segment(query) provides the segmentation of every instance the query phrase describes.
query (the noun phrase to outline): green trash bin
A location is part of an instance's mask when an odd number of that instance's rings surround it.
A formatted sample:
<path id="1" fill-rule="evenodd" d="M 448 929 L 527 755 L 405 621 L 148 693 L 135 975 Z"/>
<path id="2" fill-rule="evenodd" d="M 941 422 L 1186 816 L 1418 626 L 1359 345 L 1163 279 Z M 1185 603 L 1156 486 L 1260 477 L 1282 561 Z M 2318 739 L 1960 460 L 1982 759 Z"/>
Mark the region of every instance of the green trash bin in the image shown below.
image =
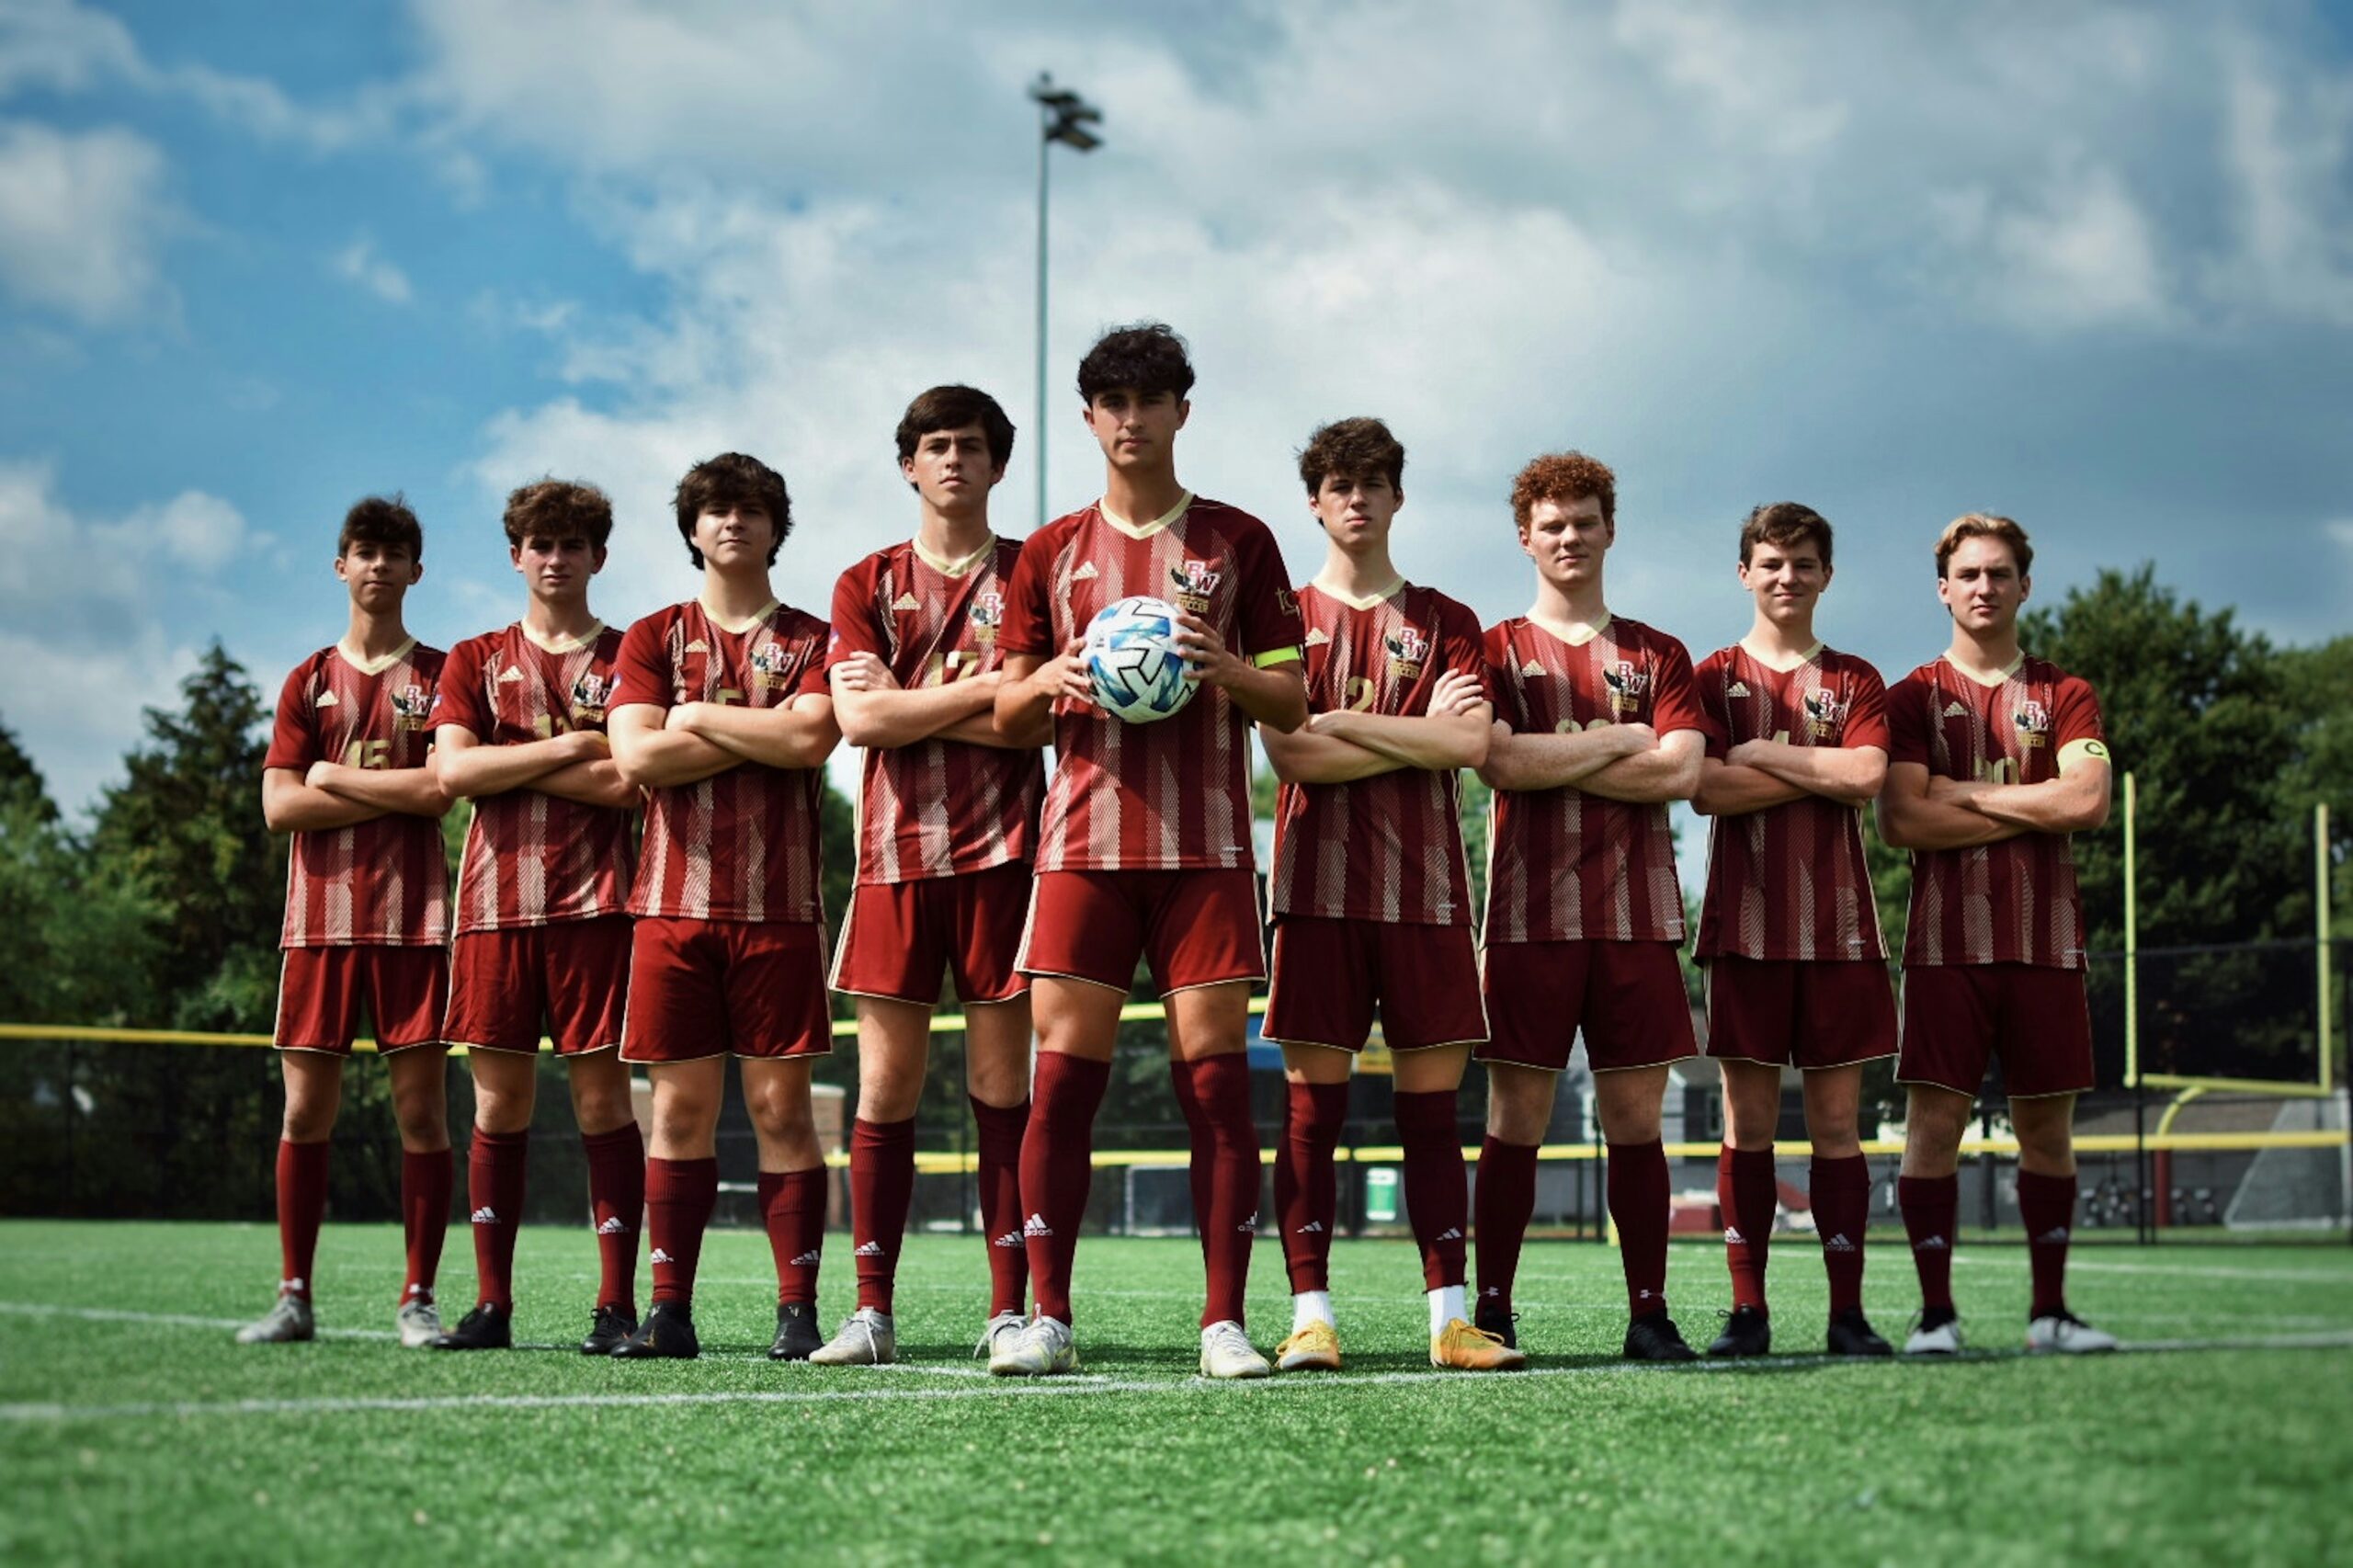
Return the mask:
<path id="1" fill-rule="evenodd" d="M 1376 1224 L 1392 1224 L 1398 1221 L 1401 1187 L 1400 1171 L 1396 1167 L 1372 1166 L 1366 1169 L 1364 1209 L 1366 1221 Z"/>

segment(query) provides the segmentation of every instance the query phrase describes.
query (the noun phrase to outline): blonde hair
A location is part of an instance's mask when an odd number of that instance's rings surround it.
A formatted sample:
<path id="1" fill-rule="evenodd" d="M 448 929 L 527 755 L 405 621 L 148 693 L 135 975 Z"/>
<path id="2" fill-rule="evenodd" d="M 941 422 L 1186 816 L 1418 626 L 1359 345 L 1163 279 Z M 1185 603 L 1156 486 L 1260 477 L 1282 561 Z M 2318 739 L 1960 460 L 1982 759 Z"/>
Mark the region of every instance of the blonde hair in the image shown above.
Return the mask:
<path id="1" fill-rule="evenodd" d="M 1935 555 L 1938 578 L 1946 576 L 1949 558 L 1963 541 L 1974 538 L 1994 538 L 2011 548 L 2021 577 L 2030 574 L 2034 551 L 2026 530 L 2012 518 L 1987 513 L 1969 513 L 1955 519 L 1945 527 L 1937 542 Z"/>

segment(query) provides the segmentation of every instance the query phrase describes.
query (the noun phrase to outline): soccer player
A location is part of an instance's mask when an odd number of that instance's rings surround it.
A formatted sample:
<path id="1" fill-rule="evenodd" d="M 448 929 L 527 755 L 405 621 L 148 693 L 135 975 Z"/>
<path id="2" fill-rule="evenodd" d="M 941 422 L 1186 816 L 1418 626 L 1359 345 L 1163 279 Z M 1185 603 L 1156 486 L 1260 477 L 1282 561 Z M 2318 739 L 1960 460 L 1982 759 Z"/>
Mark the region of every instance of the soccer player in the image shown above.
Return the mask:
<path id="1" fill-rule="evenodd" d="M 1480 625 L 1466 606 L 1401 577 L 1389 553 L 1392 521 L 1403 502 L 1404 448 L 1379 419 L 1352 417 L 1316 429 L 1298 460 L 1310 507 L 1328 540 L 1320 573 L 1300 590 L 1311 721 L 1291 733 L 1266 727 L 1260 736 L 1280 780 L 1270 894 L 1276 919 L 1266 1037 L 1282 1044 L 1287 1081 L 1286 1119 L 1275 1172 L 1276 1210 L 1293 1292 L 1293 1331 L 1277 1348 L 1279 1369 L 1338 1369 L 1341 1358 L 1329 1290 L 1328 1259 L 1336 1210 L 1334 1156 L 1346 1119 L 1354 1054 L 1364 1048 L 1377 1005 L 1394 1065 L 1393 1115 L 1401 1135 L 1409 1217 L 1422 1254 L 1433 1365 L 1478 1370 L 1519 1366 L 1522 1354 L 1469 1325 L 1464 1297 L 1468 1190 L 1457 1127 L 1457 1093 L 1472 1043 L 1486 1038 L 1461 819 L 1459 769 L 1484 762 L 1494 710 L 1485 699 Z"/>
<path id="2" fill-rule="evenodd" d="M 435 767 L 447 791 L 475 801 L 460 870 L 446 1040 L 467 1047 L 475 1087 L 475 1118 L 468 1166 L 469 1202 L 479 1279 L 477 1305 L 435 1343 L 443 1349 L 506 1348 L 512 1344 L 513 1257 L 525 1199 L 527 1155 L 543 1022 L 566 1069 L 585 1158 L 601 1278 L 583 1353 L 609 1354 L 636 1326 L 634 1280 L 645 1155 L 620 1051 L 631 932 L 625 907 L 635 858 L 631 819 L 639 793 L 620 778 L 604 733 L 622 636 L 589 610 L 590 581 L 604 566 L 613 515 L 607 495 L 591 485 L 547 480 L 514 490 L 503 514 L 511 559 L 529 596 L 521 620 L 456 644 L 446 662 L 437 699 Z"/>
<path id="3" fill-rule="evenodd" d="M 993 397 L 956 384 L 928 389 L 908 406 L 896 433 L 900 472 L 919 499 L 915 537 L 869 556 L 842 574 L 834 596 L 829 669 L 844 738 L 863 748 L 856 892 L 840 939 L 832 984 L 858 998 L 859 1093 L 849 1155 L 858 1309 L 834 1339 L 810 1358 L 819 1364 L 883 1364 L 895 1358 L 892 1288 L 915 1180 L 914 1122 L 927 1061 L 931 1011 L 949 973 L 964 1012 L 966 1072 L 978 1135 L 978 1182 L 991 1277 L 991 1312 L 980 1341 L 985 1350 L 1024 1324 L 1028 1278 L 1018 1186 L 1019 1148 L 1029 1112 L 1030 1013 L 1025 982 L 1015 966 L 1031 879 L 1046 726 L 1017 746 L 999 735 L 994 722 L 1006 589 L 1021 547 L 991 532 L 987 503 L 1011 456 L 1015 427 Z"/>
<path id="4" fill-rule="evenodd" d="M 1695 792 L 1705 743 L 1688 655 L 1680 642 L 1643 623 L 1614 617 L 1606 604 L 1603 564 L 1615 539 L 1615 475 L 1589 455 L 1570 452 L 1537 457 L 1516 476 L 1511 498 L 1520 545 L 1534 563 L 1538 592 L 1530 612 L 1488 629 L 1484 647 L 1497 718 L 1483 778 L 1495 789 L 1483 976 L 1492 1038 L 1475 1052 L 1489 1067 L 1490 1108 L 1476 1183 L 1477 1325 L 1513 1345 L 1511 1287 L 1534 1199 L 1537 1156 L 1575 1035 L 1584 1033 L 1608 1154 L 1607 1201 L 1620 1238 L 1631 1317 L 1623 1349 L 1628 1359 L 1677 1362 L 1693 1357 L 1666 1311 L 1665 1282 L 1670 1177 L 1660 1133 L 1669 1063 L 1698 1050 L 1677 955 L 1686 931 L 1666 803 Z"/>
<path id="5" fill-rule="evenodd" d="M 1084 416 L 1107 460 L 1103 498 L 1043 528 L 1025 543 L 1009 588 L 998 643 L 1006 661 L 995 721 L 1007 737 L 1028 737 L 1051 711 L 1058 764 L 1045 798 L 1032 902 L 1019 967 L 1031 977 L 1040 1045 L 1019 1179 L 1037 1314 L 990 1358 L 993 1373 L 1033 1376 L 1073 1369 L 1071 1264 L 1090 1187 L 1092 1121 L 1107 1086 L 1120 1011 L 1141 955 L 1166 1007 L 1172 1079 L 1192 1141 L 1191 1188 L 1208 1277 L 1199 1366 L 1210 1377 L 1260 1377 L 1271 1370 L 1242 1326 L 1261 1170 L 1245 1053 L 1248 989 L 1264 972 L 1251 837 L 1246 749 L 1251 722 L 1289 733 L 1308 717 L 1298 665 L 1303 631 L 1276 542 L 1258 518 L 1185 491 L 1175 474 L 1175 439 L 1188 416 L 1193 371 L 1181 338 L 1157 323 L 1113 330 L 1092 347 L 1078 369 Z M 1095 613 L 1135 594 L 1170 598 L 1182 610 L 1178 641 L 1199 688 L 1185 709 L 1153 724 L 1124 723 L 1097 707 L 1078 647 Z"/>
<path id="6" fill-rule="evenodd" d="M 778 601 L 768 575 L 792 522 L 783 477 L 752 457 L 730 452 L 694 466 L 675 492 L 675 523 L 704 580 L 699 596 L 638 620 L 624 637 L 608 725 L 621 778 L 646 792 L 645 835 L 630 904 L 634 925 L 622 1061 L 646 1063 L 654 1096 L 645 1187 L 654 1292 L 646 1319 L 613 1353 L 620 1358 L 691 1358 L 699 1353 L 690 1311 L 700 1244 L 717 1200 L 716 1132 L 730 1052 L 736 1056 L 758 1147 L 758 1199 L 779 1280 L 775 1359 L 804 1358 L 822 1343 L 814 1308 L 828 1187 L 810 1109 L 810 1065 L 830 1049 L 819 867 L 822 766 L 839 738 L 824 681 L 825 623 Z"/>
<path id="7" fill-rule="evenodd" d="M 429 1346 L 441 1331 L 433 1294 L 453 1187 L 440 1028 L 446 999 L 447 870 L 438 822 L 449 801 L 428 763 L 430 708 L 444 656 L 409 635 L 401 615 L 405 594 L 422 576 L 422 529 L 400 496 L 363 498 L 344 518 L 333 568 L 350 597 L 348 626 L 341 641 L 304 660 L 286 678 L 264 765 L 262 811 L 271 832 L 292 832 L 276 1038 L 286 1090 L 276 1171 L 282 1267 L 278 1299 L 267 1315 L 237 1332 L 243 1344 L 313 1338 L 313 1262 L 326 1200 L 329 1141 L 363 1004 L 386 1065 L 403 1153 L 401 1195 L 407 1264 L 395 1324 L 404 1346 Z"/>
<path id="8" fill-rule="evenodd" d="M 1957 1153 L 1990 1060 L 1997 1059 L 2020 1153 L 2017 1199 L 2029 1238 L 2032 1292 L 2027 1346 L 2039 1352 L 2113 1350 L 2115 1338 L 2085 1324 L 2066 1308 L 2063 1275 L 2078 1190 L 2071 1128 L 2075 1096 L 2093 1085 L 2081 903 L 2072 858 L 2071 835 L 2103 825 L 2109 807 L 2110 767 L 2096 695 L 2086 683 L 2020 650 L 2016 619 L 2030 590 L 2031 542 L 2010 518 L 1970 513 L 1948 525 L 1936 545 L 1938 593 L 1954 624 L 1950 647 L 1889 691 L 1890 774 L 1877 809 L 1885 841 L 1913 852 L 1913 877 L 1904 958 L 1903 1029 L 1896 1077 L 1907 1086 L 1906 1142 L 1897 1192 L 1922 1289 L 1923 1316 L 1904 1347 L 1908 1355 L 1956 1354 L 1962 1339 L 1949 1285 L 1958 1205 Z"/>
<path id="9" fill-rule="evenodd" d="M 1772 1343 L 1764 1282 L 1778 1193 L 1774 1151 L 1784 1066 L 1800 1067 L 1812 1157 L 1810 1188 L 1829 1286 L 1828 1351 L 1838 1356 L 1892 1355 L 1863 1313 L 1860 1292 L 1870 1180 L 1857 1132 L 1863 1063 L 1895 1054 L 1895 1006 L 1865 857 L 1860 812 L 1884 783 L 1888 743 L 1883 681 L 1868 662 L 1824 647 L 1813 631 L 1814 608 L 1832 579 L 1832 526 L 1813 508 L 1787 502 L 1756 507 L 1740 529 L 1738 579 L 1755 601 L 1754 625 L 1741 642 L 1709 655 L 1695 671 L 1708 746 L 1693 806 L 1715 821 L 1696 955 L 1707 972 L 1708 1051 L 1722 1065 L 1727 1124 L 1717 1176 L 1734 1308 L 1711 1356 L 1763 1356 Z"/>

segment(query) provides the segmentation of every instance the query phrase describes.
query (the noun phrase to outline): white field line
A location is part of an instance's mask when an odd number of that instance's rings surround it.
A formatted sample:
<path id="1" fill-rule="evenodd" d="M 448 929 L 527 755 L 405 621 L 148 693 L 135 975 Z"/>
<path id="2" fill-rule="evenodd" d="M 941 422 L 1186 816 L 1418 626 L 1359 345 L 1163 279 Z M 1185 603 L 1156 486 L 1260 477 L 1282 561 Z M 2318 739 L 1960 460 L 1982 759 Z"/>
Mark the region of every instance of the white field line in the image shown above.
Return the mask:
<path id="1" fill-rule="evenodd" d="M 986 1387 L 742 1391 L 516 1395 L 370 1396 L 216 1401 L 154 1401 L 88 1405 L 38 1402 L 0 1404 L 0 1426 L 108 1420 L 368 1413 L 408 1415 L 586 1408 L 686 1407 L 727 1404 L 800 1405 L 879 1402 L 1205 1393 L 1223 1386 L 1238 1397 L 1267 1397 L 1289 1392 L 1427 1384 L 1468 1388 L 1520 1381 L 1722 1374 L 1850 1365 L 1809 1356 L 1696 1362 L 1674 1369 L 1620 1363 L 1530 1369 L 1484 1379 L 1449 1369 L 1315 1378 L 1295 1377 L 1221 1386 L 1200 1378 L 1148 1380 L 1080 1377 L 994 1382 Z M 2236 1350 L 2353 1349 L 2353 1330 L 2327 1333 L 2226 1338 L 2189 1338 L 2127 1343 L 2125 1352 L 2161 1353 Z M 2025 1358 L 2027 1352 L 1977 1350 L 1942 1360 L 1988 1362 Z"/>

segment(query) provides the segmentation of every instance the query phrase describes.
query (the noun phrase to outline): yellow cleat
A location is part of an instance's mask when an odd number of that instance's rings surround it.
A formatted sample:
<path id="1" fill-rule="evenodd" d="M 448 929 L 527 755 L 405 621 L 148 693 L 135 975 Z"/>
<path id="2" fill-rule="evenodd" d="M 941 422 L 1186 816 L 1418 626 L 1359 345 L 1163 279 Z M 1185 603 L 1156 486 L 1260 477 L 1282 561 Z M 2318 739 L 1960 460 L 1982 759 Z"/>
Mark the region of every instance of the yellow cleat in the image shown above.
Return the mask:
<path id="1" fill-rule="evenodd" d="M 1319 1320 L 1308 1324 L 1281 1341 L 1277 1349 L 1277 1368 L 1284 1371 L 1312 1369 L 1339 1370 L 1341 1365 L 1341 1355 L 1336 1330 L 1331 1324 Z"/>
<path id="2" fill-rule="evenodd" d="M 1497 1370 L 1515 1369 L 1526 1366 L 1526 1356 L 1522 1351 L 1506 1345 L 1500 1336 L 1476 1328 L 1460 1318 L 1453 1318 L 1431 1342 L 1430 1358 L 1432 1366 L 1470 1370 Z"/>

